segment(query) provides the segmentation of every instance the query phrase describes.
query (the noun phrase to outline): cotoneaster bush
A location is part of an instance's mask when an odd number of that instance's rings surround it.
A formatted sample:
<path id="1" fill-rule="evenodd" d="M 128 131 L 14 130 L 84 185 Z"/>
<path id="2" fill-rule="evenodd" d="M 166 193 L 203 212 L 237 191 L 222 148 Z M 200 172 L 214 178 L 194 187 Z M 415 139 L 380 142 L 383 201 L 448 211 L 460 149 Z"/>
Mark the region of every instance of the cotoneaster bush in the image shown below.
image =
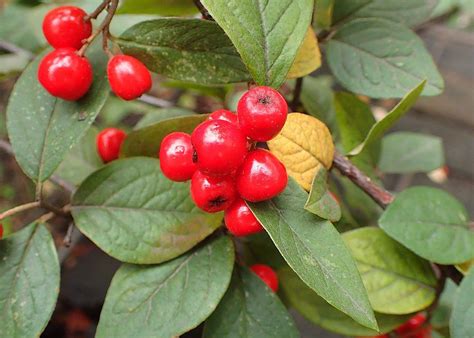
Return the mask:
<path id="1" fill-rule="evenodd" d="M 428 135 L 408 134 L 402 137 L 407 154 L 427 143 L 436 145 L 401 157 L 396 134 L 384 135 L 420 97 L 441 94 L 444 84 L 435 64 L 414 29 L 431 18 L 435 2 L 424 0 L 403 1 L 247 0 L 156 1 L 106 0 L 92 4 L 22 6 L 13 3 L 6 10 L 29 12 L 41 7 L 43 40 L 13 41 L 32 51 L 32 59 L 17 80 L 7 107 L 8 135 L 15 158 L 26 175 L 36 184 L 36 200 L 0 213 L 0 222 L 30 208 L 40 208 L 48 212 L 16 232 L 0 233 L 0 337 L 38 337 L 48 323 L 56 303 L 60 283 L 57 250 L 49 230 L 55 217 L 70 217 L 74 226 L 106 253 L 124 263 L 110 285 L 97 328 L 96 337 L 177 337 L 203 323 L 203 337 L 291 338 L 300 336 L 287 308 L 293 308 L 316 325 L 344 335 L 413 338 L 444 337 L 463 338 L 474 337 L 473 269 L 466 268 L 474 258 L 474 236 L 466 210 L 455 198 L 438 188 L 411 187 L 395 195 L 384 189 L 380 180 L 384 172 L 429 172 L 443 166 L 443 147 Z M 196 113 L 160 98 L 144 95 L 154 87 L 175 86 L 179 95 L 217 100 L 218 108 Z M 168 107 L 157 111 L 144 103 L 133 110 L 145 113 L 139 123 L 122 123 L 106 114 L 112 93 L 115 101 L 136 99 Z M 59 181 L 71 198 L 67 206 L 46 204 L 50 190 L 44 189 L 46 181 Z M 397 105 L 378 121 L 374 120 L 370 99 L 400 99 Z M 311 74 L 326 63 L 326 75 Z"/>

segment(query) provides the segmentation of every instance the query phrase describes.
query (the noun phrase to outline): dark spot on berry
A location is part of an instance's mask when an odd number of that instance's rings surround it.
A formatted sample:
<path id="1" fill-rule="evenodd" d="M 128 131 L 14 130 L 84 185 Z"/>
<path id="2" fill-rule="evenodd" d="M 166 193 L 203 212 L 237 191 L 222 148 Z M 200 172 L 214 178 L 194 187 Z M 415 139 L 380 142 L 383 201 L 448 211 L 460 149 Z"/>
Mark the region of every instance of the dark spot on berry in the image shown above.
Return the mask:
<path id="1" fill-rule="evenodd" d="M 196 150 L 193 151 L 192 159 L 193 163 L 197 163 L 198 159 L 198 156 Z"/>
<path id="2" fill-rule="evenodd" d="M 214 207 L 218 207 L 225 203 L 227 200 L 222 196 L 218 196 L 212 200 L 209 201 L 209 206 Z"/>
<path id="3" fill-rule="evenodd" d="M 260 97 L 258 100 L 259 103 L 266 105 L 271 103 L 271 100 L 269 96 L 263 96 L 265 97 Z"/>

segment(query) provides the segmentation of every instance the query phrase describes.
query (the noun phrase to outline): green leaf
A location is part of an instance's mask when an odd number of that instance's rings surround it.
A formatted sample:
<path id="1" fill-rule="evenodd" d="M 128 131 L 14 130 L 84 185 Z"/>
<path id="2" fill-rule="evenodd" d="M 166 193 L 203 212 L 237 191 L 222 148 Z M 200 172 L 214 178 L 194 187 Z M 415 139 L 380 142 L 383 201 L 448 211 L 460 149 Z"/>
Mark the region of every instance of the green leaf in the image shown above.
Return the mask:
<path id="1" fill-rule="evenodd" d="M 383 18 L 410 26 L 414 26 L 428 19 L 437 1 L 425 0 L 338 0 L 335 5 L 333 19 L 334 23 L 344 22 L 352 20 L 356 18 Z"/>
<path id="2" fill-rule="evenodd" d="M 329 304 L 312 290 L 289 268 L 278 269 L 278 275 L 281 287 L 280 288 L 282 296 L 289 305 L 294 308 L 306 318 L 315 324 L 327 330 L 341 334 L 351 336 L 377 336 L 379 332 L 365 327 L 361 325 L 342 312 L 333 307 Z M 389 332 L 407 320 L 410 316 L 404 315 L 404 316 L 375 313 L 380 332 L 381 333 Z"/>
<path id="3" fill-rule="evenodd" d="M 180 117 L 195 115 L 193 111 L 183 108 L 165 108 L 161 109 L 158 109 L 147 112 L 140 121 L 136 124 L 134 129 L 138 130 L 139 129 L 150 126 L 164 120 Z"/>
<path id="4" fill-rule="evenodd" d="M 174 79 L 201 84 L 215 85 L 247 81 L 250 77 L 246 68 L 230 40 L 215 22 L 197 19 L 188 19 L 168 18 L 141 22 L 133 26 L 123 33 L 116 41 L 124 53 L 139 58 L 150 70 Z"/>
<path id="5" fill-rule="evenodd" d="M 196 126 L 207 119 L 208 115 L 191 115 L 193 116 L 188 116 L 164 120 L 157 123 L 134 131 L 129 134 L 125 140 L 121 148 L 121 156 L 124 157 L 145 156 L 157 158 L 162 140 L 170 133 L 177 131 L 192 133 Z"/>
<path id="6" fill-rule="evenodd" d="M 64 160 L 55 172 L 58 176 L 71 183 L 77 186 L 86 178 L 103 165 L 103 163 L 97 152 L 96 145 L 96 138 L 98 134 L 98 130 L 96 127 L 92 126 L 76 146 L 73 147 Z"/>
<path id="7" fill-rule="evenodd" d="M 10 98 L 7 110 L 7 126 L 10 140 L 12 144 L 16 159 L 23 171 L 33 180 L 41 182 L 49 178 L 63 160 L 69 151 L 86 132 L 103 106 L 109 94 L 109 88 L 105 74 L 107 59 L 98 45 L 94 45 L 87 55 L 94 69 L 94 77 L 92 86 L 86 96 L 79 100 L 74 102 L 58 99 L 48 94 L 37 80 L 38 63 L 49 50 L 39 55 L 25 70 L 16 83 Z"/>
<path id="8" fill-rule="evenodd" d="M 290 178 L 286 190 L 277 197 L 272 200 L 259 203 L 253 203 L 249 205 L 255 215 L 269 234 L 278 249 L 289 265 L 308 286 L 314 290 L 330 304 L 347 314 L 362 325 L 377 330 L 377 324 L 364 287 L 355 263 L 338 232 L 330 222 L 319 218 L 303 210 L 307 195 L 297 184 L 294 180 Z"/>
<path id="9" fill-rule="evenodd" d="M 327 29 L 332 25 L 332 21 L 334 6 L 336 2 L 335 0 L 318 0 L 315 4 L 314 15 L 313 13 L 314 20 L 318 28 L 322 28 Z"/>
<path id="10" fill-rule="evenodd" d="M 0 241 L 0 331 L 2 337 L 23 338 L 38 337 L 46 326 L 54 310 L 59 290 L 60 275 L 58 258 L 52 237 L 43 224 L 32 224 Z"/>
<path id="11" fill-rule="evenodd" d="M 243 259 L 247 266 L 250 266 L 254 264 L 265 264 L 270 266 L 275 269 L 277 269 L 283 266 L 287 266 L 286 262 L 276 247 L 271 239 L 265 231 L 249 236 L 243 237 L 241 241 L 243 249 L 244 249 L 242 253 Z"/>
<path id="12" fill-rule="evenodd" d="M 391 237 L 409 249 L 425 259 L 441 264 L 454 264 L 464 262 L 474 258 L 474 232 L 469 229 L 468 222 L 468 215 L 462 204 L 449 194 L 441 190 L 428 187 L 412 187 L 400 193 L 385 211 L 379 221 L 380 227 Z"/>
<path id="13" fill-rule="evenodd" d="M 125 0 L 119 9 L 118 13 L 141 14 L 157 14 L 165 16 L 173 16 L 188 15 L 197 13 L 198 11 L 192 0 Z"/>
<path id="14" fill-rule="evenodd" d="M 208 214 L 201 211 L 192 202 L 189 192 L 189 184 L 172 182 L 161 174 L 158 160 L 149 158 L 137 157 L 115 161 L 92 174 L 83 182 L 73 197 L 72 213 L 77 226 L 82 232 L 108 254 L 124 262 L 140 264 L 150 264 L 159 263 L 173 258 L 187 251 L 213 232 L 221 224 L 222 214 Z"/>
<path id="15" fill-rule="evenodd" d="M 246 268 L 242 267 L 238 267 L 234 273 L 228 290 L 216 310 L 206 321 L 203 338 L 298 338 L 299 334 L 293 321 L 286 309 L 279 299 L 256 275 Z"/>
<path id="16" fill-rule="evenodd" d="M 410 91 L 385 117 L 372 126 L 366 137 L 364 141 L 349 152 L 348 155 L 354 156 L 360 153 L 367 147 L 372 144 L 376 141 L 380 139 L 384 133 L 394 125 L 411 107 L 416 101 L 422 92 L 425 85 L 425 81 L 423 81 Z"/>
<path id="17" fill-rule="evenodd" d="M 391 314 L 407 314 L 419 311 L 429 306 L 435 299 L 437 281 L 430 264 L 387 236 L 381 229 L 373 227 L 366 227 L 343 233 L 343 238 L 355 259 L 370 300 L 373 309 L 377 312 Z"/>
<path id="18" fill-rule="evenodd" d="M 261 85 L 267 85 L 277 88 L 284 82 L 293 63 L 300 46 L 304 39 L 312 18 L 314 0 L 308 0 L 230 0 L 226 1 L 218 0 L 201 0 L 202 4 L 206 7 L 212 16 L 223 29 L 232 41 L 255 81 Z"/>
<path id="19" fill-rule="evenodd" d="M 304 207 L 308 211 L 324 219 L 327 219 L 333 222 L 339 221 L 341 217 L 341 209 L 338 203 L 333 196 L 332 197 L 327 188 L 327 171 L 325 168 L 321 168 L 314 177 L 309 195 Z"/>
<path id="20" fill-rule="evenodd" d="M 474 313 L 474 303 L 472 297 L 474 293 L 474 269 L 471 269 L 469 274 L 463 279 L 456 293 L 456 297 L 453 310 L 450 321 L 450 332 L 452 338 L 470 338 L 474 337 L 474 321 L 472 320 Z"/>
<path id="21" fill-rule="evenodd" d="M 446 281 L 445 287 L 439 299 L 438 305 L 434 310 L 430 322 L 433 327 L 437 329 L 442 329 L 449 326 L 449 322 L 454 304 L 455 296 L 458 287 L 452 280 L 448 279 Z"/>
<path id="22" fill-rule="evenodd" d="M 97 330 L 97 337 L 135 337 L 139 333 L 140 337 L 168 338 L 178 336 L 190 330 L 200 324 L 214 311 L 227 289 L 231 278 L 234 262 L 234 250 L 231 239 L 225 237 L 221 237 L 187 254 L 168 262 L 159 265 L 147 266 L 125 265 L 120 268 L 113 279 L 106 298 Z"/>
<path id="23" fill-rule="evenodd" d="M 437 95 L 442 92 L 444 85 L 443 80 L 436 67 L 431 57 L 420 38 L 410 30 L 400 24 L 380 19 L 367 18 L 353 20 L 342 26 L 327 44 L 327 60 L 334 75 L 343 86 L 353 92 L 376 98 L 395 97 L 400 97 L 424 80 L 428 80 L 423 95 Z"/>
<path id="24" fill-rule="evenodd" d="M 383 172 L 388 173 L 402 173 L 429 172 L 444 165 L 444 155 L 442 139 L 438 137 L 416 133 L 408 132 L 396 132 L 387 136 L 382 139 L 382 150 L 378 165 L 379 169 Z"/>

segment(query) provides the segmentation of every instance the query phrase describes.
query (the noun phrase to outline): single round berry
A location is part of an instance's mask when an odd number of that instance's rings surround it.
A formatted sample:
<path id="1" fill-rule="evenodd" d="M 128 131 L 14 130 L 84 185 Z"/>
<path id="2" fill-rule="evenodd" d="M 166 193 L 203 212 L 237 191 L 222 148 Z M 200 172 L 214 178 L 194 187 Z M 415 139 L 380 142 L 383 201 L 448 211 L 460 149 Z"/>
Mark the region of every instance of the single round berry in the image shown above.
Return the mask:
<path id="1" fill-rule="evenodd" d="M 395 332 L 399 334 L 403 334 L 415 331 L 421 327 L 425 323 L 426 319 L 426 317 L 424 313 L 418 313 L 402 324 L 394 330 Z"/>
<path id="2" fill-rule="evenodd" d="M 239 127 L 238 116 L 234 113 L 228 110 L 222 109 L 212 112 L 207 120 L 223 120 L 231 123 L 238 127 Z"/>
<path id="3" fill-rule="evenodd" d="M 241 197 L 247 201 L 256 202 L 267 200 L 276 196 L 284 190 L 288 181 L 287 173 L 284 165 L 272 154 L 268 151 L 263 149 L 256 149 L 248 153 L 248 154 L 238 173 L 236 182 L 238 191 Z"/>
<path id="4" fill-rule="evenodd" d="M 106 128 L 99 133 L 97 137 L 96 142 L 98 152 L 104 163 L 107 163 L 112 161 L 118 159 L 120 151 L 121 146 L 123 142 L 126 137 L 126 133 L 122 130 L 115 128 Z"/>
<path id="5" fill-rule="evenodd" d="M 256 264 L 250 267 L 250 268 L 268 287 L 275 292 L 278 290 L 278 279 L 277 275 L 274 270 L 270 267 L 266 265 L 262 264 Z"/>
<path id="6" fill-rule="evenodd" d="M 86 94 L 92 84 L 93 76 L 92 67 L 87 59 L 78 55 L 73 48 L 61 48 L 53 51 L 46 55 L 42 60 L 38 69 L 38 79 L 42 86 L 52 95 L 67 100 L 73 101 L 77 100 Z"/>
<path id="7" fill-rule="evenodd" d="M 201 209 L 207 212 L 212 213 L 218 212 L 227 209 L 232 203 L 236 197 L 235 183 L 231 177 L 215 177 L 206 175 L 198 170 L 193 174 L 191 182 L 191 196 L 197 206 Z"/>
<path id="8" fill-rule="evenodd" d="M 117 55 L 112 57 L 108 63 L 107 70 L 108 79 L 112 90 L 116 95 L 125 100 L 132 100 L 139 97 L 151 89 L 152 83 L 151 74 L 144 64 L 134 57 L 126 55 Z"/>
<path id="9" fill-rule="evenodd" d="M 159 154 L 160 164 L 161 169 L 164 175 L 171 180 L 179 182 L 190 180 L 197 168 L 197 164 L 193 162 L 193 156 L 194 150 L 191 141 L 191 135 L 181 132 L 173 132 L 166 136 L 161 143 Z"/>
<path id="10" fill-rule="evenodd" d="M 236 236 L 245 236 L 263 231 L 263 227 L 253 214 L 243 199 L 237 198 L 231 206 L 225 210 L 225 222 L 226 226 L 230 233 Z"/>
<path id="11" fill-rule="evenodd" d="M 2 239 L 4 230 L 3 231 L 3 226 L 4 225 L 0 224 L 0 239 Z"/>
<path id="12" fill-rule="evenodd" d="M 259 86 L 251 89 L 245 93 L 239 101 L 237 109 L 239 123 L 243 132 L 250 138 L 257 141 L 268 141 L 278 134 L 283 127 L 287 117 L 288 107 L 286 102 L 282 95 L 277 91 L 269 87 L 263 86 Z"/>
<path id="13" fill-rule="evenodd" d="M 90 20 L 84 20 L 87 14 L 80 8 L 73 6 L 61 6 L 48 12 L 44 18 L 42 27 L 44 35 L 49 44 L 55 48 L 67 48 L 80 49 L 83 44 L 83 40 L 88 38 L 92 32 L 92 25 Z"/>
<path id="14" fill-rule="evenodd" d="M 247 153 L 247 139 L 240 129 L 231 123 L 223 120 L 208 120 L 197 126 L 191 136 L 193 145 L 197 156 L 197 163 L 199 170 L 210 175 L 228 175 L 237 170 L 243 162 Z"/>

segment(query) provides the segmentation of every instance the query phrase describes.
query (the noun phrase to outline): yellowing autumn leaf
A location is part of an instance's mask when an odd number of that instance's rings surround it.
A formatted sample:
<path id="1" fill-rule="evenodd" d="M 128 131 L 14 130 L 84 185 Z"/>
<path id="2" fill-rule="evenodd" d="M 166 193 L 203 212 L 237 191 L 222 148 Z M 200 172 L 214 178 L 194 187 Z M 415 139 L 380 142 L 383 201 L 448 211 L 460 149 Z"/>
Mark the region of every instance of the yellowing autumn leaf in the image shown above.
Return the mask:
<path id="1" fill-rule="evenodd" d="M 294 61 L 292 67 L 291 67 L 287 76 L 289 78 L 296 78 L 305 76 L 311 73 L 317 69 L 321 66 L 321 55 L 317 39 L 315 33 L 311 27 L 309 27 L 307 32 L 305 38 L 302 43 Z"/>
<path id="2" fill-rule="evenodd" d="M 331 135 L 326 125 L 317 119 L 311 116 L 298 113 L 289 114 L 285 125 L 281 132 L 273 139 L 268 142 L 269 147 L 272 153 L 285 165 L 289 175 L 295 179 L 305 190 L 310 190 L 313 178 L 322 167 L 329 169 L 332 164 L 334 153 L 334 146 Z"/>
<path id="3" fill-rule="evenodd" d="M 474 267 L 474 259 L 471 260 L 463 263 L 455 265 L 456 269 L 458 269 L 463 275 L 467 275 L 468 272 L 473 265 Z"/>

